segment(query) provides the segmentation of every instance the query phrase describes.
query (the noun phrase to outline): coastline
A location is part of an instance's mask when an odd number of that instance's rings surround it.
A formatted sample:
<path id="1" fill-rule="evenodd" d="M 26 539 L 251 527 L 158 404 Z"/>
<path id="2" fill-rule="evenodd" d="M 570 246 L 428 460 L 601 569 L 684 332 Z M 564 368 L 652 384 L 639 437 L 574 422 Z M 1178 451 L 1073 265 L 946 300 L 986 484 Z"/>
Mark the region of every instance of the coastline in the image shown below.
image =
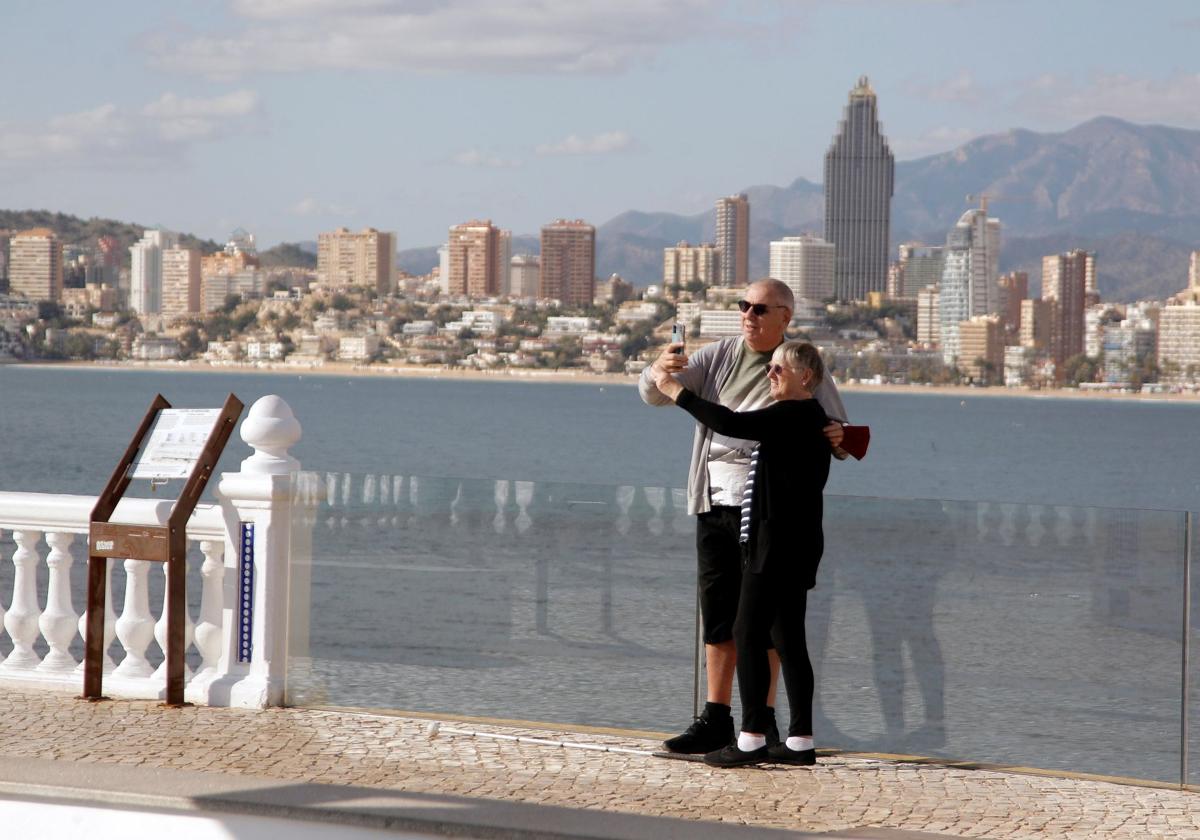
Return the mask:
<path id="1" fill-rule="evenodd" d="M 582 370 L 572 371 L 524 369 L 506 369 L 494 371 L 468 370 L 452 368 L 376 364 L 360 365 L 343 362 L 332 362 L 311 366 L 281 363 L 239 364 L 235 363 L 213 364 L 201 361 L 173 362 L 7 362 L 0 367 L 83 370 L 151 371 L 167 373 L 206 373 L 261 374 L 371 378 L 411 378 L 468 381 L 497 381 L 592 385 L 636 385 L 638 376 L 621 373 L 598 373 Z M 1187 402 L 1200 402 L 1200 392 L 1178 393 L 1139 393 L 1115 391 L 1065 389 L 1037 390 L 1028 388 L 986 387 L 939 385 L 885 385 L 838 382 L 839 390 L 849 393 L 907 394 L 970 397 L 1019 397 L 1035 399 L 1082 399 Z"/>

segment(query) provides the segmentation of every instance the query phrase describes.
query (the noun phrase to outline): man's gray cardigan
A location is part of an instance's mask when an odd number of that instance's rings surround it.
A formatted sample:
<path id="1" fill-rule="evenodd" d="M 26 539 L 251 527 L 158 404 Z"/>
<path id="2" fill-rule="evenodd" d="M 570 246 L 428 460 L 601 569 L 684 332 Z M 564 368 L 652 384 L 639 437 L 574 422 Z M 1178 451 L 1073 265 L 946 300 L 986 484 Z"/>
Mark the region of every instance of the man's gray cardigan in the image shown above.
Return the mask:
<path id="1" fill-rule="evenodd" d="M 720 403 L 720 392 L 731 374 L 738 351 L 744 339 L 741 335 L 710 343 L 690 355 L 687 367 L 675 376 L 678 382 L 695 394 L 711 402 Z M 689 514 L 707 512 L 710 508 L 707 463 L 713 432 L 697 422 L 694 438 L 687 488 Z M 813 394 L 831 420 L 847 422 L 847 415 L 836 387 L 831 378 L 826 375 Z M 658 406 L 672 404 L 672 400 L 659 391 L 653 382 L 651 366 L 642 371 L 638 384 L 639 394 L 647 405 Z"/>

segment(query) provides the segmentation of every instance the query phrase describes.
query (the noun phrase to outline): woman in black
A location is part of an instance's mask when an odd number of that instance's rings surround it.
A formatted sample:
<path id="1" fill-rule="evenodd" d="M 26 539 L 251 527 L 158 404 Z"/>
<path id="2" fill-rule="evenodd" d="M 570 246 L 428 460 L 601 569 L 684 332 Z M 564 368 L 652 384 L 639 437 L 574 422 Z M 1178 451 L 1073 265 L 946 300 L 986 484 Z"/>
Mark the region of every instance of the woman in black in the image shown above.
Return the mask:
<path id="1" fill-rule="evenodd" d="M 811 721 L 814 680 L 805 640 L 806 591 L 812 588 L 823 549 L 822 494 L 829 470 L 830 448 L 822 430 L 829 420 L 812 393 L 824 374 L 819 352 L 810 344 L 792 341 L 778 346 L 767 369 L 774 403 L 763 409 L 740 413 L 704 400 L 684 388 L 667 372 L 655 378 L 658 389 L 718 434 L 760 442 L 754 451 L 742 506 L 743 576 L 734 631 L 739 688 L 743 714 L 741 731 L 735 743 L 706 755 L 704 761 L 712 766 L 731 767 L 770 761 L 802 765 L 815 764 Z M 766 703 L 770 677 L 767 642 L 773 641 L 781 662 L 791 713 L 787 741 L 770 747 L 765 742 L 771 716 Z"/>

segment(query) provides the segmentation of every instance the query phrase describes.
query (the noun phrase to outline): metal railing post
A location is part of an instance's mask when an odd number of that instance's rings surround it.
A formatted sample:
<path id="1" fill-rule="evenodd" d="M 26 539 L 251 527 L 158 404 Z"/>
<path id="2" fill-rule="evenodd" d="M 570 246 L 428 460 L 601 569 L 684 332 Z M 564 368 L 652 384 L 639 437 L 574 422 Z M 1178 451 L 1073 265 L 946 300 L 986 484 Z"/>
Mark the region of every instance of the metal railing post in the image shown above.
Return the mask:
<path id="1" fill-rule="evenodd" d="M 1190 692 L 1190 646 L 1191 624 L 1191 566 L 1193 539 L 1193 514 L 1189 510 L 1185 515 L 1183 593 L 1183 608 L 1181 680 L 1180 770 L 1180 786 L 1185 789 L 1189 782 L 1189 714 Z"/>

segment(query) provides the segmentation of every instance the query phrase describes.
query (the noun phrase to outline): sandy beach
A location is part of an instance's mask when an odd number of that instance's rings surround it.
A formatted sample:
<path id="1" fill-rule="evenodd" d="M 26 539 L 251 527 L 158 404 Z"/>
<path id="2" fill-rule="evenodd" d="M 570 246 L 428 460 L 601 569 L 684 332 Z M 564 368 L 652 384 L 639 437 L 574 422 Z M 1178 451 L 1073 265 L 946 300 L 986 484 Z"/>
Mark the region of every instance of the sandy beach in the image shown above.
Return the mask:
<path id="1" fill-rule="evenodd" d="M 444 367 L 378 364 L 364 365 L 342 362 L 327 362 L 321 365 L 306 365 L 282 363 L 211 363 L 195 360 L 183 362 L 52 362 L 8 363 L 13 366 L 62 369 L 155 371 L 169 373 L 202 373 L 265 374 L 308 376 L 408 378 L 473 381 L 500 381 L 562 383 L 593 385 L 636 385 L 637 376 L 623 373 L 598 373 L 582 370 L 505 369 L 493 371 L 470 370 Z M 883 385 L 839 382 L 837 387 L 845 392 L 957 396 L 963 399 L 979 397 L 1021 397 L 1041 399 L 1115 399 L 1145 401 L 1200 402 L 1200 392 L 1164 393 L 1137 393 L 1101 390 L 1012 388 L 933 385 Z"/>

